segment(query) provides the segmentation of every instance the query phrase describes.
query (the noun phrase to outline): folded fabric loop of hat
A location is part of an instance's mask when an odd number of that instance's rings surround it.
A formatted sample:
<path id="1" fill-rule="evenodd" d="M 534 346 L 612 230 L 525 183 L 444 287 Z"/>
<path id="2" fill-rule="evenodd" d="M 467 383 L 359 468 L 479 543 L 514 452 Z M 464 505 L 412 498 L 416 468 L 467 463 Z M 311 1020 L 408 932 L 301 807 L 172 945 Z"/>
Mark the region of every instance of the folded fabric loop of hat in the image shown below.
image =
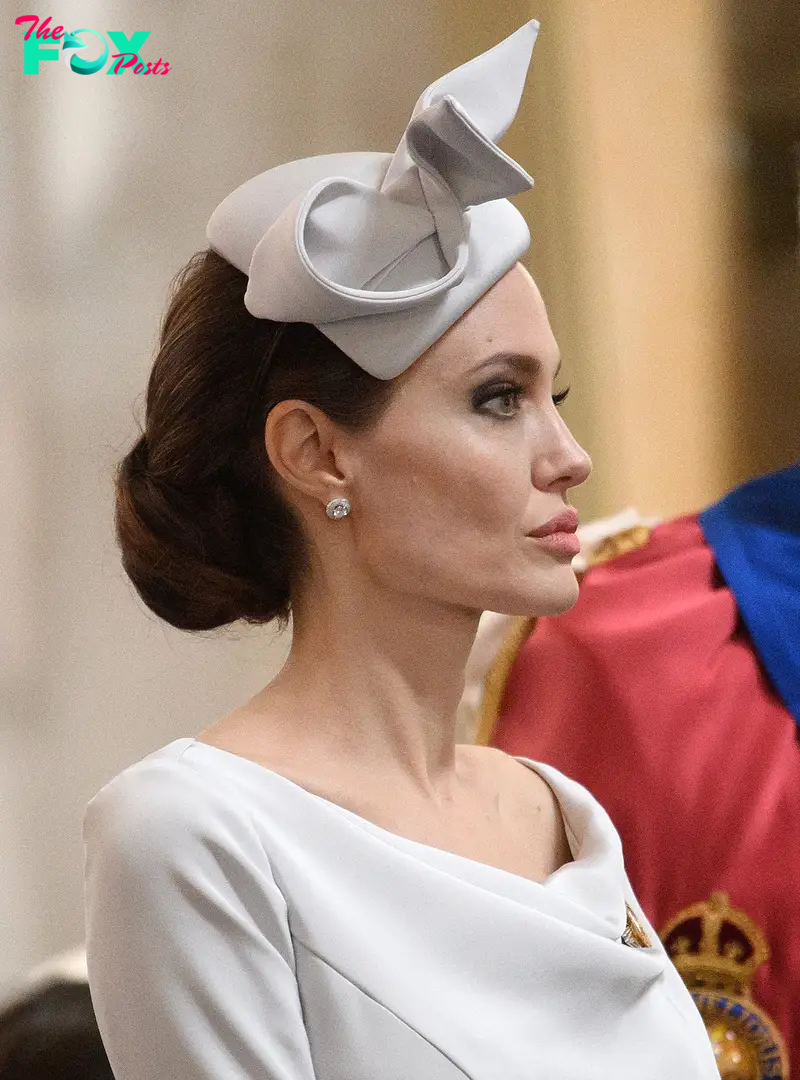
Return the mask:
<path id="1" fill-rule="evenodd" d="M 528 190 L 534 182 L 527 172 L 500 149 L 473 121 L 454 96 L 445 93 L 412 117 L 379 190 L 345 177 L 329 177 L 287 205 L 256 246 L 251 261 L 245 305 L 254 316 L 290 321 L 335 322 L 361 315 L 405 310 L 436 298 L 459 282 L 465 274 L 469 252 L 469 207 Z M 435 238 L 440 256 L 428 258 L 427 275 L 408 288 L 383 290 L 374 286 L 427 238 Z M 511 115 L 517 110 L 520 86 Z"/>

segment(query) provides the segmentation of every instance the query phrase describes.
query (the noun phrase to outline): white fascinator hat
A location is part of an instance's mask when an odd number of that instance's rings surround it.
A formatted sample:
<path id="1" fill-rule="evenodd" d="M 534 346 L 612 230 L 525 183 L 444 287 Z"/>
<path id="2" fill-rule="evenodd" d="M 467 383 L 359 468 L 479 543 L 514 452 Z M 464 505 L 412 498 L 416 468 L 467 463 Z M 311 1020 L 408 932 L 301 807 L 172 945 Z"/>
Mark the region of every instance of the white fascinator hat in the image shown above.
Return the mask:
<path id="1" fill-rule="evenodd" d="M 507 198 L 533 187 L 530 175 L 495 144 L 514 121 L 540 24 L 533 19 L 497 45 L 434 82 L 421 94 L 395 153 L 355 152 L 308 157 L 272 168 L 243 183 L 218 205 L 207 224 L 208 245 L 249 277 L 243 303 L 253 316 L 277 321 L 311 323 L 368 373 L 385 381 L 402 373 L 501 277 L 527 249 L 531 238 L 525 220 Z"/>

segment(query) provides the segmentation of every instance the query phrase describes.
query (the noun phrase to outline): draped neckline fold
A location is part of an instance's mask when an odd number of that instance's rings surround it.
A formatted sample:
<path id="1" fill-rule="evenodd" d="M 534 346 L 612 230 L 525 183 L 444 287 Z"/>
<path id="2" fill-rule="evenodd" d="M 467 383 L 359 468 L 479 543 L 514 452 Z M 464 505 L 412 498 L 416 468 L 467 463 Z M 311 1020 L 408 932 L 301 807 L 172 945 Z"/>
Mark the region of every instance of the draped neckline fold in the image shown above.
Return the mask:
<path id="1" fill-rule="evenodd" d="M 572 858 L 541 882 L 449 850 L 408 838 L 381 826 L 343 806 L 300 785 L 283 774 L 255 760 L 187 736 L 171 744 L 185 762 L 199 756 L 234 773 L 248 773 L 260 783 L 281 791 L 293 803 L 315 804 L 323 814 L 336 816 L 380 843 L 479 888 L 606 938 L 620 940 L 627 921 L 626 901 L 622 885 L 625 875 L 621 846 L 612 822 L 587 791 L 552 767 L 519 755 L 510 755 L 538 774 L 553 791 L 564 821 Z M 655 958 L 662 951 L 657 947 L 638 950 Z"/>

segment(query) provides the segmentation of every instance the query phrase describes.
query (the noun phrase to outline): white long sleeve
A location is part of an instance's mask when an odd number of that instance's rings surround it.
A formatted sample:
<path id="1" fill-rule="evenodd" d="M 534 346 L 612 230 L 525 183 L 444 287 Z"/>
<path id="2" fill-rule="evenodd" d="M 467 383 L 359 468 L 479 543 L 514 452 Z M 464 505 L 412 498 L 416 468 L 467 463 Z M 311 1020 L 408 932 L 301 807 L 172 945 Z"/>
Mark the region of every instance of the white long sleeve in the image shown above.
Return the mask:
<path id="1" fill-rule="evenodd" d="M 85 815 L 87 947 L 91 991 L 98 1022 L 116 1080 L 313 1080 L 314 1072 L 301 1008 L 286 903 L 272 876 L 269 860 L 250 819 L 220 781 L 213 785 L 187 768 L 179 784 L 173 783 L 169 764 L 119 776 L 91 801 Z"/>

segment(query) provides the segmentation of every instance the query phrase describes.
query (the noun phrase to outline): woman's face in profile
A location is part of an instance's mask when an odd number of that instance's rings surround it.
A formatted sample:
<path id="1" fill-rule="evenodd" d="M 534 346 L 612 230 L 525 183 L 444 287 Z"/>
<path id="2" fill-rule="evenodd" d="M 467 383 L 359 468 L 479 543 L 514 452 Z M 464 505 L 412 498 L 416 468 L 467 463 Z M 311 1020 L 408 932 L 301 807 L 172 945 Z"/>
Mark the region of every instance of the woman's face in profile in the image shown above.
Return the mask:
<path id="1" fill-rule="evenodd" d="M 538 288 L 519 262 L 396 381 L 395 395 L 376 428 L 358 438 L 359 450 L 352 497 L 356 542 L 368 570 L 389 588 L 479 611 L 487 610 L 524 615 L 551 614 L 568 609 L 578 597 L 570 556 L 529 535 L 565 510 L 569 490 L 589 477 L 592 461 L 571 435 L 553 400 L 558 351 Z M 519 358 L 516 367 L 507 357 Z"/>

